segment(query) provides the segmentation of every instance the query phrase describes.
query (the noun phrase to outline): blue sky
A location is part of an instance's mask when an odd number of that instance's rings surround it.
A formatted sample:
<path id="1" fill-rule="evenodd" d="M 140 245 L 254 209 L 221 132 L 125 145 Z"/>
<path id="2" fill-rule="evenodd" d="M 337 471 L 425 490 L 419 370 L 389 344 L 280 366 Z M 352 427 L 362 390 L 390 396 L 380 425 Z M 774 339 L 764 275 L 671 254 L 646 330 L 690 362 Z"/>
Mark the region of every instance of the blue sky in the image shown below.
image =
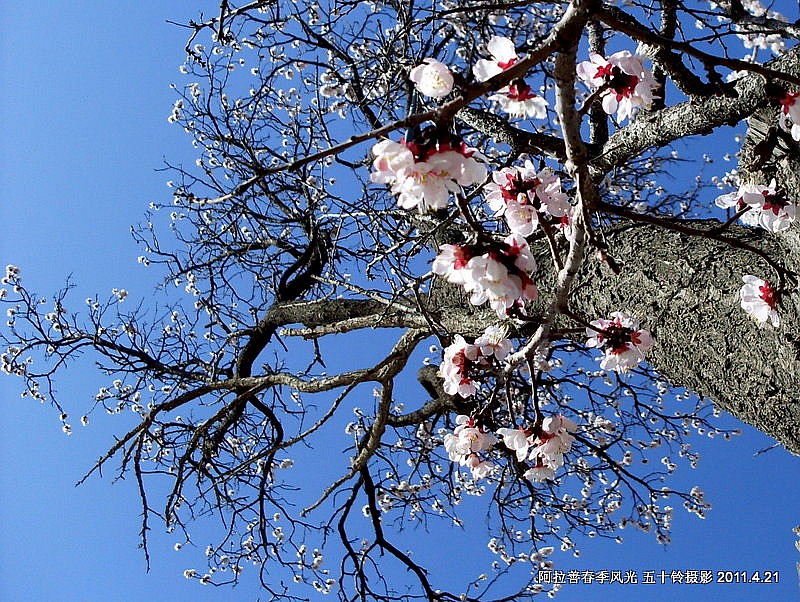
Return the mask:
<path id="1" fill-rule="evenodd" d="M 44 2 L 0 5 L 0 133 L 0 208 L 3 226 L 0 262 L 19 265 L 26 283 L 44 295 L 56 290 L 72 273 L 78 301 L 98 291 L 103 298 L 115 287 L 125 287 L 134 299 L 151 295 L 153 277 L 136 263 L 138 251 L 128 234 L 129 225 L 141 219 L 148 201 L 168 198 L 163 161 L 194 163 L 189 137 L 165 120 L 175 99 L 168 83 L 178 80 L 186 32 L 165 21 L 182 21 L 195 16 L 185 2 Z M 73 486 L 120 431 L 119 423 L 96 414 L 90 426 L 66 438 L 54 410 L 19 398 L 17 383 L 8 378 L 0 380 L 5 415 L 0 448 L 0 598 L 7 600 L 66 600 L 93 601 L 257 599 L 257 581 L 246 574 L 235 592 L 199 586 L 182 578 L 184 568 L 203 569 L 203 535 L 195 533 L 196 546 L 173 551 L 174 538 L 153 524 L 150 573 L 138 545 L 139 511 L 133 482 L 93 478 L 79 488 Z M 691 569 L 780 571 L 779 584 L 651 586 L 576 585 L 563 590 L 559 600 L 675 600 L 789 600 L 797 596 L 796 552 L 791 528 L 800 522 L 798 460 L 778 449 L 754 458 L 753 453 L 771 444 L 770 439 L 747 427 L 743 436 L 730 443 L 716 441 L 698 444 L 704 455 L 698 471 L 681 470 L 679 478 L 702 485 L 714 508 L 705 522 L 676 511 L 672 546 L 663 549 L 650 536 L 628 533 L 624 544 L 581 542 L 582 558 L 555 557 L 563 568 L 656 570 Z M 79 414 L 98 387 L 79 363 L 59 383 L 62 398 Z M 423 550 L 431 548 L 423 532 L 411 536 Z"/>

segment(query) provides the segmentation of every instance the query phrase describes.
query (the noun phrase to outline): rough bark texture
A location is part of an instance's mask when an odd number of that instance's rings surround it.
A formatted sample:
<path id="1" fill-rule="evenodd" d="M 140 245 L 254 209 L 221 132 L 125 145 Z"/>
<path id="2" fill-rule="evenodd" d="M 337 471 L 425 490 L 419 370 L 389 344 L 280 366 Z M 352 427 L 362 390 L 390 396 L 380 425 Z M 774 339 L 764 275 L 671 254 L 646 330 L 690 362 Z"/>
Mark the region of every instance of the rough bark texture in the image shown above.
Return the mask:
<path id="1" fill-rule="evenodd" d="M 753 274 L 777 283 L 780 279 L 765 257 L 793 272 L 800 271 L 800 235 L 793 232 L 780 236 L 732 225 L 723 235 L 713 235 L 709 232 L 720 225 L 717 221 L 679 222 L 701 233 L 689 234 L 650 224 L 617 227 L 605 233 L 610 252 L 624 267 L 619 275 L 614 275 L 605 263 L 589 261 L 585 264 L 570 295 L 570 309 L 591 319 L 619 310 L 638 316 L 658 341 L 648 357 L 654 368 L 673 383 L 714 401 L 717 407 L 770 435 L 794 454 L 800 454 L 800 337 L 797 333 L 800 320 L 800 308 L 795 285 L 785 284 L 780 309 L 782 322 L 779 328 L 757 325 L 740 306 L 739 294 L 743 275 Z M 396 312 L 379 303 L 341 301 L 295 304 L 282 319 L 283 323 L 301 322 L 309 326 L 327 323 L 333 317 L 375 316 L 374 326 L 424 327 L 425 321 L 411 306 L 407 312 Z M 428 314 L 446 330 L 476 336 L 497 319 L 494 311 L 473 307 L 461 289 L 434 279 L 430 295 L 423 300 Z M 553 287 L 544 273 L 539 280 L 543 292 Z"/>
<path id="2" fill-rule="evenodd" d="M 653 366 L 673 383 L 712 399 L 718 407 L 772 436 L 793 453 L 800 454 L 800 343 L 797 332 L 799 306 L 795 295 L 784 295 L 781 309 L 782 323 L 780 328 L 760 327 L 741 309 L 738 295 L 744 274 L 757 274 L 775 281 L 766 262 L 758 256 L 720 241 L 668 230 L 654 226 L 641 226 L 610 235 L 611 250 L 626 267 L 617 277 L 599 263 L 584 272 L 573 296 L 574 308 L 588 315 L 606 315 L 617 308 L 637 315 L 652 330 L 657 342 L 650 359 Z M 775 259 L 784 260 L 792 267 L 797 259 L 800 240 L 796 235 L 770 238 L 735 226 L 728 236 L 764 249 Z M 601 280 L 607 280 L 607 286 L 598 286 Z"/>
<path id="3" fill-rule="evenodd" d="M 772 436 L 792 452 L 800 455 L 800 336 L 796 334 L 799 310 L 795 284 L 785 287 L 781 305 L 782 324 L 778 330 L 756 325 L 740 307 L 739 296 L 743 275 L 750 274 L 775 282 L 779 276 L 764 258 L 741 247 L 742 242 L 760 249 L 789 272 L 797 272 L 800 238 L 795 232 L 776 237 L 734 226 L 724 233 L 730 242 L 642 224 L 608 234 L 610 254 L 625 265 L 617 277 L 601 263 L 586 265 L 569 299 L 572 309 L 586 316 L 598 317 L 620 309 L 640 317 L 659 341 L 651 356 L 652 365 L 673 383 L 712 399 L 718 407 Z M 796 144 L 777 127 L 777 114 L 762 76 L 750 74 L 736 82 L 733 93 L 688 101 L 649 115 L 641 114 L 633 123 L 615 133 L 589 164 L 595 178 L 600 181 L 613 167 L 621 165 L 648 148 L 661 147 L 676 139 L 711 133 L 718 125 L 737 123 L 750 114 L 750 130 L 739 163 L 743 181 L 769 182 L 772 177 L 791 199 L 800 199 L 800 153 Z M 800 73 L 800 54 L 795 48 L 766 66 L 792 75 Z M 506 127 L 502 140 L 514 146 L 542 145 L 554 153 L 561 150 L 538 140 L 520 141 L 520 134 Z M 720 226 L 716 221 L 693 226 L 705 230 Z M 541 290 L 549 289 L 547 278 L 541 278 Z M 470 114 L 471 126 L 481 116 Z"/>
<path id="4" fill-rule="evenodd" d="M 747 245 L 762 252 L 791 271 L 800 271 L 800 235 L 794 232 L 779 237 L 733 225 L 722 240 L 670 230 L 658 225 L 638 225 L 606 233 L 610 251 L 624 267 L 619 275 L 614 275 L 605 263 L 587 261 L 570 296 L 570 309 L 592 319 L 619 310 L 638 316 L 658 341 L 648 358 L 655 369 L 675 384 L 712 399 L 717 407 L 777 439 L 787 450 L 800 455 L 800 310 L 795 287 L 789 286 L 782 296 L 780 310 L 782 322 L 779 328 L 760 326 L 739 306 L 742 275 L 753 274 L 776 283 L 778 276 L 763 256 L 741 247 Z M 474 310 L 455 292 L 453 297 L 437 295 L 435 305 L 446 310 L 436 313 L 457 323 L 461 332 L 479 333 L 485 325 L 497 319 L 493 314 Z M 705 231 L 720 225 L 715 221 L 682 223 Z M 547 290 L 547 280 L 541 280 L 543 290 Z"/>

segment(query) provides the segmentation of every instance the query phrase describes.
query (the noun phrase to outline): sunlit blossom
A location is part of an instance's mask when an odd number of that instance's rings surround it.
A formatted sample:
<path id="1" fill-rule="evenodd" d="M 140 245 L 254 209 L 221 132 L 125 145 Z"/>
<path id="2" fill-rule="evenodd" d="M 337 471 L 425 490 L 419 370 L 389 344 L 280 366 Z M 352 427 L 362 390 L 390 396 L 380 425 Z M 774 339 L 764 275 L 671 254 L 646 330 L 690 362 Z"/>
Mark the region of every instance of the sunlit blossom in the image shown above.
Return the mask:
<path id="1" fill-rule="evenodd" d="M 610 115 L 615 115 L 620 122 L 630 118 L 637 109 L 650 107 L 653 100 L 653 91 L 657 84 L 650 70 L 643 66 L 643 57 L 632 54 L 628 51 L 620 51 L 606 58 L 596 53 L 590 54 L 590 60 L 582 62 L 577 66 L 576 72 L 580 79 L 592 89 L 603 89 L 601 100 L 604 111 Z"/>
<path id="2" fill-rule="evenodd" d="M 493 36 L 487 44 L 487 49 L 492 58 L 490 59 L 481 59 L 477 61 L 472 70 L 477 81 L 483 82 L 500 73 L 517 63 L 519 59 L 513 41 L 508 38 L 497 36 Z"/>
<path id="3" fill-rule="evenodd" d="M 373 146 L 372 152 L 374 157 L 371 179 L 374 183 L 390 185 L 393 194 L 397 195 L 399 205 L 405 209 L 422 211 L 445 209 L 451 195 L 459 192 L 462 188 L 484 182 L 487 173 L 485 165 L 477 160 L 476 150 L 467 146 L 457 136 L 439 130 L 433 125 L 416 132 L 415 136 L 399 142 L 384 140 Z"/>
<path id="4" fill-rule="evenodd" d="M 777 308 L 777 295 L 776 291 L 769 281 L 762 280 L 752 275 L 745 275 L 742 279 L 744 283 L 740 291 L 741 307 L 760 324 L 764 324 L 769 320 L 774 327 L 780 326 L 780 318 Z"/>
<path id="5" fill-rule="evenodd" d="M 600 348 L 604 354 L 600 364 L 602 369 L 620 372 L 625 372 L 634 367 L 644 360 L 645 353 L 651 349 L 654 343 L 650 331 L 640 329 L 638 319 L 622 312 L 612 312 L 610 319 L 601 319 L 592 321 L 586 331 L 588 338 L 586 346 Z"/>
<path id="6" fill-rule="evenodd" d="M 502 111 L 515 118 L 534 118 L 541 119 L 546 118 L 548 103 L 543 97 L 535 94 L 530 86 L 521 78 L 513 81 L 507 86 L 501 89 L 495 94 L 489 96 L 489 100 L 496 102 Z"/>
<path id="7" fill-rule="evenodd" d="M 432 58 L 425 58 L 422 64 L 412 69 L 409 74 L 409 79 L 414 82 L 418 91 L 423 95 L 435 98 L 441 98 L 447 96 L 453 89 L 454 79 L 452 74 L 446 65 Z"/>
<path id="8" fill-rule="evenodd" d="M 562 218 L 568 214 L 570 207 L 567 195 L 562 191 L 560 178 L 548 167 L 537 172 L 530 160 L 526 160 L 524 166 L 509 167 L 492 172 L 492 181 L 485 186 L 486 199 L 496 216 L 504 216 L 511 232 L 529 237 L 537 228 L 541 217 Z"/>
<path id="9" fill-rule="evenodd" d="M 747 225 L 761 228 L 774 233 L 781 232 L 788 229 L 797 221 L 798 213 L 798 206 L 783 194 L 777 191 L 776 181 L 773 179 L 768 186 L 748 183 L 741 184 L 738 191 L 722 195 L 715 199 L 715 204 L 719 207 L 725 209 L 732 209 L 738 212 L 744 211 L 740 217 L 741 221 Z"/>
<path id="10" fill-rule="evenodd" d="M 455 420 L 457 425 L 452 434 L 448 433 L 444 437 L 444 446 L 450 460 L 471 468 L 474 478 L 481 478 L 488 475 L 494 467 L 493 463 L 484 461 L 477 453 L 489 450 L 497 442 L 497 438 L 490 432 L 478 424 L 474 418 L 464 415 L 459 415 Z"/>

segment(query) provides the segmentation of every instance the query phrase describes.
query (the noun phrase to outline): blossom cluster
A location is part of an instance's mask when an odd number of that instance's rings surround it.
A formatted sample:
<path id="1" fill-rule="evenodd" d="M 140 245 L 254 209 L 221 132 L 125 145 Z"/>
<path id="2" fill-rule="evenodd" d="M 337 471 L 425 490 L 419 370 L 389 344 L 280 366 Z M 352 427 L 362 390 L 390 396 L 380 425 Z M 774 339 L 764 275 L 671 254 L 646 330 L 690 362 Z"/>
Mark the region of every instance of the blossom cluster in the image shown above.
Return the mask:
<path id="1" fill-rule="evenodd" d="M 475 306 L 488 302 L 500 317 L 505 317 L 515 308 L 522 310 L 525 301 L 537 299 L 538 290 L 530 274 L 537 269 L 536 262 L 524 237 L 518 234 L 511 234 L 502 241 L 475 245 L 442 245 L 432 267 L 434 273 L 445 278 L 448 282 L 461 286 L 471 295 L 470 302 Z"/>
<path id="2" fill-rule="evenodd" d="M 643 67 L 643 57 L 632 54 L 628 51 L 620 51 L 606 58 L 596 53 L 590 53 L 590 60 L 579 63 L 576 71 L 579 78 L 593 90 L 600 90 L 602 106 L 607 115 L 616 114 L 618 121 L 629 119 L 638 108 L 650 108 L 653 100 L 653 90 L 658 85 L 650 70 Z"/>
<path id="3" fill-rule="evenodd" d="M 553 478 L 557 469 L 564 465 L 563 454 L 569 451 L 575 438 L 569 433 L 577 431 L 577 425 L 571 420 L 561 415 L 556 415 L 544 419 L 538 434 L 534 435 L 532 430 L 520 428 L 515 429 L 501 428 L 497 430 L 507 448 L 515 452 L 518 462 L 530 461 L 534 465 L 525 472 L 524 477 L 534 481 L 542 481 Z"/>
<path id="4" fill-rule="evenodd" d="M 483 182 L 487 176 L 486 165 L 476 160 L 476 151 L 468 146 L 458 137 L 435 126 L 429 126 L 418 131 L 408 140 L 404 139 L 399 142 L 385 140 L 376 144 L 372 150 L 374 156 L 372 182 L 391 185 L 392 192 L 398 196 L 398 204 L 405 209 L 418 209 L 421 213 L 431 209 L 446 209 L 450 194 L 459 192 L 462 187 L 474 185 Z"/>
<path id="5" fill-rule="evenodd" d="M 445 209 L 451 195 L 460 192 L 462 188 L 483 183 L 487 174 L 484 158 L 469 147 L 456 135 L 436 125 L 430 125 L 424 128 L 415 127 L 411 135 L 399 141 L 384 140 L 374 145 L 372 182 L 390 185 L 392 193 L 398 196 L 398 204 L 405 209 L 417 209 L 421 211 Z M 620 121 L 632 117 L 635 108 L 651 106 L 656 83 L 651 72 L 642 65 L 643 57 L 622 50 L 606 58 L 596 54 L 578 65 L 578 74 L 584 82 L 601 94 L 603 107 L 609 115 L 616 113 Z M 568 204 L 560 186 L 560 180 L 551 173 L 536 174 L 531 164 L 526 162 L 525 167 L 502 170 L 494 176 L 488 191 L 496 196 L 498 186 L 507 201 L 513 196 L 516 202 L 506 207 L 493 206 L 496 213 L 505 212 L 512 232 L 519 232 L 526 236 L 535 228 L 539 210 L 568 222 Z M 547 116 L 547 101 L 536 94 L 523 78 L 515 78 L 489 98 L 511 116 L 543 118 Z M 456 78 L 446 64 L 428 56 L 408 74 L 420 94 L 440 100 L 452 92 Z M 521 60 L 511 39 L 494 35 L 486 46 L 491 58 L 478 60 L 471 70 L 477 82 L 484 82 L 512 67 Z M 525 188 L 526 183 L 539 178 L 539 182 L 531 188 Z M 516 181 L 524 187 L 516 191 Z"/>
<path id="6" fill-rule="evenodd" d="M 510 167 L 495 171 L 492 175 L 492 181 L 485 186 L 485 198 L 497 217 L 503 215 L 511 232 L 523 236 L 529 236 L 537 229 L 541 217 L 566 218 L 571 208 L 567 195 L 562 191 L 560 178 L 549 168 L 544 168 L 538 174 L 529 159 L 523 167 Z"/>
<path id="7" fill-rule="evenodd" d="M 493 434 L 478 426 L 473 418 L 465 415 L 459 415 L 456 419 L 457 426 L 452 434 L 446 434 L 444 438 L 444 446 L 450 460 L 469 467 L 475 479 L 482 478 L 491 473 L 495 466 L 493 462 L 481 458 L 477 453 L 488 450 L 499 441 Z"/>
<path id="8" fill-rule="evenodd" d="M 507 332 L 505 328 L 497 326 L 490 326 L 484 332 L 473 344 L 467 343 L 461 335 L 456 335 L 452 344 L 444 349 L 443 360 L 438 373 L 443 379 L 443 387 L 446 393 L 463 397 L 469 397 L 476 392 L 475 376 L 483 368 L 488 366 L 492 357 L 501 362 L 511 351 L 511 342 L 506 338 Z"/>
<path id="9" fill-rule="evenodd" d="M 619 372 L 625 372 L 634 367 L 644 360 L 644 355 L 652 348 L 654 341 L 649 331 L 640 328 L 638 320 L 632 316 L 621 312 L 613 312 L 609 319 L 599 319 L 591 322 L 586 329 L 587 339 L 586 346 L 601 349 L 604 354 L 601 360 L 600 367 L 604 370 L 609 370 Z"/>
<path id="10" fill-rule="evenodd" d="M 768 186 L 753 184 L 741 184 L 738 191 L 717 197 L 715 203 L 718 207 L 726 209 L 732 208 L 739 212 L 744 211 L 739 219 L 747 225 L 758 227 L 774 233 L 780 232 L 789 228 L 798 218 L 798 207 L 782 194 L 777 192 L 774 178 Z"/>
<path id="11" fill-rule="evenodd" d="M 556 415 L 544 419 L 539 429 L 509 428 L 498 428 L 497 432 L 507 449 L 515 452 L 517 462 L 530 464 L 523 476 L 529 480 L 539 482 L 554 478 L 556 471 L 564 465 L 564 454 L 569 451 L 575 438 L 572 434 L 577 430 L 577 425 L 571 420 L 561 415 Z M 499 442 L 497 437 L 479 424 L 472 416 L 460 415 L 456 419 L 457 426 L 452 434 L 448 433 L 444 437 L 444 446 L 450 460 L 469 467 L 474 479 L 483 478 L 491 474 L 497 464 L 481 456 L 479 452 L 486 452 Z"/>

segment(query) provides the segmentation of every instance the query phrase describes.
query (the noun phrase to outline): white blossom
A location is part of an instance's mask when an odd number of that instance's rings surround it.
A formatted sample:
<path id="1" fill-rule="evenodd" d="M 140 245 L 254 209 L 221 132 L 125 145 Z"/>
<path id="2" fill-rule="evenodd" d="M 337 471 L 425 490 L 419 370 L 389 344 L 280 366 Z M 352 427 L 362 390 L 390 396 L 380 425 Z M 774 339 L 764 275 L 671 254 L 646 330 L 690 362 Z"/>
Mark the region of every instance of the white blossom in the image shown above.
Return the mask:
<path id="1" fill-rule="evenodd" d="M 483 82 L 500 73 L 515 64 L 519 59 L 513 41 L 508 38 L 497 36 L 493 36 L 487 45 L 487 49 L 491 55 L 493 59 L 481 59 L 474 65 L 472 70 L 475 77 L 478 82 Z"/>
<path id="2" fill-rule="evenodd" d="M 577 67 L 576 73 L 589 87 L 596 90 L 602 88 L 602 105 L 605 112 L 610 115 L 615 113 L 620 122 L 630 118 L 636 109 L 650 107 L 653 100 L 653 91 L 657 84 L 650 70 L 645 68 L 642 63 L 644 57 L 633 55 L 628 51 L 620 51 L 606 58 L 596 53 L 590 53 L 590 61 L 581 62 Z"/>
<path id="3" fill-rule="evenodd" d="M 511 232 L 525 236 L 529 236 L 538 228 L 541 217 L 562 218 L 568 214 L 570 207 L 567 195 L 562 191 L 560 178 L 549 168 L 544 168 L 538 173 L 529 159 L 523 166 L 506 168 L 493 172 L 491 181 L 485 187 L 487 202 L 497 216 L 504 216 Z"/>
<path id="4" fill-rule="evenodd" d="M 496 437 L 479 425 L 471 416 L 459 415 L 456 419 L 457 426 L 452 434 L 446 434 L 444 438 L 444 446 L 451 461 L 458 462 L 473 469 L 480 467 L 482 462 L 478 453 L 489 449 L 498 442 Z M 478 472 L 490 472 L 493 465 L 489 463 L 481 468 Z"/>
<path id="5" fill-rule="evenodd" d="M 519 118 L 533 118 L 542 119 L 547 117 L 547 100 L 533 92 L 530 86 L 521 78 L 513 81 L 507 86 L 499 90 L 496 94 L 489 96 L 489 100 L 496 102 L 505 113 L 512 117 Z"/>
<path id="6" fill-rule="evenodd" d="M 409 141 L 396 142 L 388 140 L 377 143 L 371 151 L 375 157 L 371 179 L 375 183 L 390 185 L 393 194 L 397 195 L 399 205 L 405 209 L 416 209 L 422 213 L 430 209 L 438 210 L 446 208 L 451 195 L 459 192 L 462 188 L 483 182 L 487 174 L 485 165 L 477 160 L 475 150 L 467 146 L 459 139 L 446 133 L 439 132 L 431 125 Z"/>
<path id="7" fill-rule="evenodd" d="M 740 217 L 741 221 L 747 225 L 761 228 L 774 233 L 785 231 L 796 222 L 798 215 L 798 207 L 784 195 L 778 192 L 774 178 L 768 186 L 747 183 L 741 184 L 738 191 L 722 195 L 715 199 L 715 204 L 719 207 L 725 209 L 733 209 L 738 212 L 745 210 Z"/>
<path id="8" fill-rule="evenodd" d="M 745 275 L 742 279 L 744 283 L 740 291 L 741 307 L 760 324 L 764 324 L 769 320 L 774 327 L 780 326 L 780 317 L 777 311 L 776 291 L 769 282 L 758 278 L 752 275 Z"/>
<path id="9" fill-rule="evenodd" d="M 652 348 L 654 342 L 649 331 L 639 328 L 639 323 L 637 319 L 622 312 L 613 312 L 610 319 L 601 319 L 592 321 L 586 331 L 588 338 L 586 346 L 600 348 L 605 353 L 599 366 L 605 370 L 611 370 L 619 372 L 625 372 L 644 360 L 644 354 Z"/>
<path id="10" fill-rule="evenodd" d="M 441 98 L 447 96 L 453 89 L 454 79 L 452 74 L 446 65 L 432 58 L 425 58 L 422 64 L 412 69 L 409 75 L 409 79 L 414 82 L 418 91 L 423 95 L 435 98 Z"/>
<path id="11" fill-rule="evenodd" d="M 445 277 L 449 282 L 463 286 L 470 295 L 470 301 L 474 306 L 488 302 L 500 317 L 505 317 L 515 307 L 521 308 L 525 301 L 535 300 L 539 292 L 531 277 L 531 273 L 536 269 L 536 262 L 524 238 L 517 234 L 510 234 L 503 242 L 483 247 L 448 245 L 443 245 L 432 267 L 435 274 Z"/>

